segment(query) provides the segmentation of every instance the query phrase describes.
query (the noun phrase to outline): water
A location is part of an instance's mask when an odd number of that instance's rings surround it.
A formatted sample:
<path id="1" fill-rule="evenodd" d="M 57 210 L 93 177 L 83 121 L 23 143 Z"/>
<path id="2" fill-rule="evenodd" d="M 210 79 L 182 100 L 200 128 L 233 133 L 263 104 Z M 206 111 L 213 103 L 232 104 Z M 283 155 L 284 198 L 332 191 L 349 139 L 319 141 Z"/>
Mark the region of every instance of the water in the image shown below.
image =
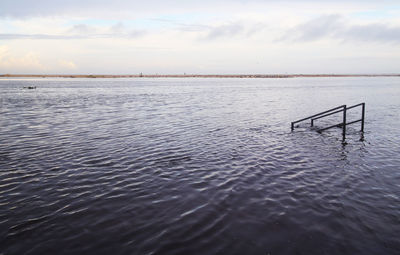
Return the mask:
<path id="1" fill-rule="evenodd" d="M 308 254 L 400 254 L 400 78 L 309 78 L 275 79 L 143 79 L 0 79 L 0 254 Z M 291 121 L 343 104 L 351 105 L 366 102 L 365 138 L 360 140 L 359 123 L 348 127 L 347 145 L 341 145 L 341 129 L 335 129 L 319 134 L 307 127 L 307 123 L 290 133 Z M 322 127 L 340 122 L 340 115 L 330 119 L 317 121 L 315 125 Z M 355 108 L 347 119 L 358 119 L 361 112 Z M 25 86 L 37 86 L 36 90 L 21 89 Z"/>

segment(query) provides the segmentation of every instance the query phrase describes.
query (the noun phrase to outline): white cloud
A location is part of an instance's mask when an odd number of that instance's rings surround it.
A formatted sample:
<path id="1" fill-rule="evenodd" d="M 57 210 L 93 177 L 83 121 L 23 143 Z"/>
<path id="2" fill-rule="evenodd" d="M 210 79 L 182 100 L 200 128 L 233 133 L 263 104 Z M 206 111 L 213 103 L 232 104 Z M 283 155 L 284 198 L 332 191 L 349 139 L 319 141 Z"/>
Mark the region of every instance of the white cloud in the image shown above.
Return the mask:
<path id="1" fill-rule="evenodd" d="M 0 69 L 6 72 L 15 72 L 15 70 L 20 70 L 24 72 L 39 72 L 46 71 L 45 66 L 40 62 L 38 54 L 33 52 L 28 52 L 21 56 L 13 56 L 10 52 L 9 47 L 2 45 L 0 48 Z"/>
<path id="2" fill-rule="evenodd" d="M 68 40 L 79 39 L 102 38 L 119 38 L 132 39 L 140 37 L 146 35 L 147 32 L 145 30 L 135 29 L 129 29 L 124 26 L 122 22 L 119 22 L 115 24 L 110 26 L 90 26 L 82 23 L 80 24 L 76 24 L 71 27 L 65 28 L 65 26 L 61 25 L 57 27 L 46 30 L 42 27 L 37 30 L 43 33 L 37 33 L 36 30 L 32 30 L 28 29 L 31 25 L 30 23 L 27 28 L 20 29 L 21 33 L 0 33 L 0 40 L 21 40 L 25 39 L 32 40 Z"/>
<path id="3" fill-rule="evenodd" d="M 86 35 L 91 34 L 96 34 L 97 31 L 95 27 L 89 26 L 85 24 L 76 24 L 67 30 L 68 35 L 69 34 L 78 35 L 82 35 L 82 34 Z"/>
<path id="4" fill-rule="evenodd" d="M 306 22 L 286 31 L 283 37 L 278 40 L 284 41 L 287 40 L 297 42 L 306 42 L 325 39 L 331 39 L 349 42 L 354 41 L 365 43 L 370 42 L 378 43 L 376 42 L 393 43 L 400 43 L 400 25 L 392 25 L 384 23 L 371 22 L 366 24 L 358 24 L 339 15 L 328 15 L 319 17 Z"/>
<path id="5" fill-rule="evenodd" d="M 60 60 L 59 62 L 59 66 L 64 69 L 69 70 L 77 70 L 77 65 L 72 61 L 64 60 Z"/>
<path id="6" fill-rule="evenodd" d="M 213 40 L 221 38 L 230 38 L 240 34 L 244 31 L 244 28 L 242 24 L 237 22 L 238 23 L 232 23 L 224 24 L 219 26 L 211 27 L 204 38 L 202 39 L 209 40 Z"/>
<path id="7" fill-rule="evenodd" d="M 200 1 L 196 0 L 168 0 L 170 1 L 160 0 L 134 1 L 128 0 L 114 0 L 111 2 L 107 0 L 44 0 L 31 2 L 33 0 L 2 0 L 0 12 L 0 16 L 17 17 L 23 18 L 28 17 L 42 16 L 97 17 L 109 18 L 112 17 L 138 17 L 142 15 L 168 13 L 214 12 L 219 13 L 237 11 L 241 12 L 246 11 L 268 10 L 271 6 L 276 9 L 278 5 L 287 8 L 293 8 L 293 10 L 304 11 L 310 10 L 323 12 L 332 11 L 348 11 L 365 9 L 391 5 L 398 5 L 398 0 L 326 0 L 322 1 L 318 0 L 282 0 L 278 1 L 274 0 L 204 0 Z"/>
<path id="8" fill-rule="evenodd" d="M 244 39 L 249 40 L 252 36 L 266 31 L 265 30 L 269 26 L 261 22 L 255 23 L 251 21 L 241 21 L 230 22 L 213 25 L 192 25 L 192 27 L 185 26 L 179 29 L 184 32 L 196 33 L 198 38 L 202 41 L 230 40 L 240 40 Z"/>
<path id="9" fill-rule="evenodd" d="M 224 0 L 184 1 L 178 0 L 164 1 L 158 0 L 138 1 L 116 0 L 112 2 L 104 0 L 43 0 L 33 3 L 29 0 L 1 0 L 0 17 L 0 42 L 10 46 L 6 53 L 2 50 L 0 72 L 24 72 L 83 73 L 181 73 L 185 72 L 226 73 L 316 72 L 332 72 L 346 70 L 352 72 L 357 66 L 357 72 L 373 72 L 379 68 L 388 72 L 398 71 L 400 52 L 398 52 L 400 20 L 394 13 L 400 9 L 398 1 L 340 0 L 315 1 L 311 0 L 288 1 L 256 0 Z M 367 62 L 373 59 L 377 62 Z"/>
<path id="10" fill-rule="evenodd" d="M 109 32 L 111 34 L 123 34 L 125 31 L 125 27 L 123 23 L 121 22 L 119 22 L 115 24 L 110 27 Z"/>

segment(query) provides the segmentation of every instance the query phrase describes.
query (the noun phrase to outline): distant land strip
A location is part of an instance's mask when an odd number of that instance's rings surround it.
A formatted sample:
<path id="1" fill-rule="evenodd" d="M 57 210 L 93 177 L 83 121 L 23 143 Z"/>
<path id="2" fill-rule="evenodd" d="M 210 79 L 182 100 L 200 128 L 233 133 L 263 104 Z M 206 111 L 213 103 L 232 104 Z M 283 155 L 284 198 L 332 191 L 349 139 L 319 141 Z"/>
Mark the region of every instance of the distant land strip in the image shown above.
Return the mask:
<path id="1" fill-rule="evenodd" d="M 59 74 L 55 74 L 51 75 L 47 74 L 1 74 L 0 78 L 286 78 L 309 77 L 400 77 L 400 74 L 181 74 L 183 75 L 172 74 L 168 75 L 164 74 L 147 74 L 125 75 L 109 75 L 93 74 L 77 75 L 73 74 L 69 75 Z"/>

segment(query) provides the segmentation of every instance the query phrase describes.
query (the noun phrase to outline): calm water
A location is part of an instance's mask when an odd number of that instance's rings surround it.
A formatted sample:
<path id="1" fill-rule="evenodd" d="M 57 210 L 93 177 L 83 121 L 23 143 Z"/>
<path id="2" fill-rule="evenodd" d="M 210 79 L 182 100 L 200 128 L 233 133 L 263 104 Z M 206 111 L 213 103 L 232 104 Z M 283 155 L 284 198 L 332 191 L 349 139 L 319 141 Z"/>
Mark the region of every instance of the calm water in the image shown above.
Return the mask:
<path id="1" fill-rule="evenodd" d="M 143 79 L 30 79 L 0 80 L 0 254 L 317 254 L 400 254 L 400 78 L 309 78 L 275 79 Z M 305 125 L 290 133 L 290 122 L 342 104 L 352 104 L 366 102 L 366 118 L 364 140 L 360 141 L 359 123 L 348 127 L 348 145 L 342 146 L 340 128 L 319 134 Z M 340 122 L 340 115 L 315 124 L 322 127 Z M 357 119 L 361 111 L 354 109 L 349 119 Z M 25 90 L 23 86 L 37 86 L 37 90 Z"/>

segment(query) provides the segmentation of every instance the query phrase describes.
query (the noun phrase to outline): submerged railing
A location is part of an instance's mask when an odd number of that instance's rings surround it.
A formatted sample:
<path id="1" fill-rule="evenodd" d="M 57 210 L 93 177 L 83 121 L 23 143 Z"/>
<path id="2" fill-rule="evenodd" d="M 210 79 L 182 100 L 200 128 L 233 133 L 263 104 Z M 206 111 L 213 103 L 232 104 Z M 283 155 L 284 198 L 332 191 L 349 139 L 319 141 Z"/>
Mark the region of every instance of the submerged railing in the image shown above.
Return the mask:
<path id="1" fill-rule="evenodd" d="M 343 120 L 341 123 L 337 124 L 317 130 L 317 132 L 321 132 L 335 127 L 341 127 L 342 129 L 342 141 L 345 142 L 346 136 L 346 126 L 352 124 L 359 122 L 361 122 L 361 132 L 364 132 L 365 109 L 365 103 L 361 103 L 348 107 L 346 105 L 342 105 L 331 109 L 311 116 L 292 122 L 291 123 L 291 130 L 293 131 L 296 123 L 302 122 L 306 120 L 310 120 L 311 118 L 311 126 L 314 126 L 314 121 L 337 113 L 343 112 Z M 347 110 L 362 106 L 361 119 L 360 119 L 353 121 L 347 123 L 346 120 Z"/>

